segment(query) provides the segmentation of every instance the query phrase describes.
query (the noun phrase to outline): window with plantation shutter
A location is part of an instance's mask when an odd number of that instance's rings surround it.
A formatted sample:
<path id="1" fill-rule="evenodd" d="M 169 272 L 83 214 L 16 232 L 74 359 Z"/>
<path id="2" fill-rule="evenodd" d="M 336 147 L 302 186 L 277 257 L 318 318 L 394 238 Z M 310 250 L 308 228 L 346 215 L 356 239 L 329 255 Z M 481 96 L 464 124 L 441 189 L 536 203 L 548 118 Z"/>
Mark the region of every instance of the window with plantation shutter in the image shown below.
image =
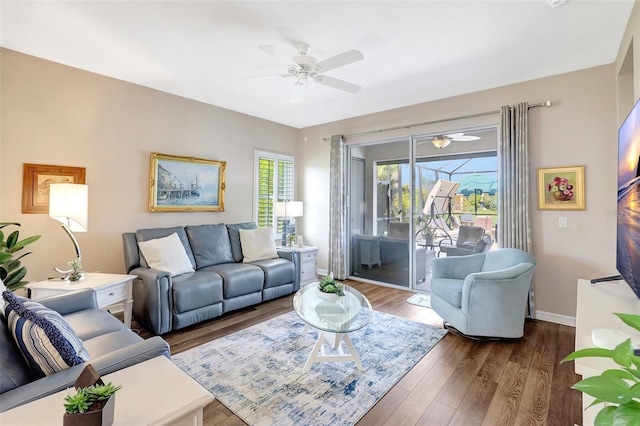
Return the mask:
<path id="1" fill-rule="evenodd" d="M 274 228 L 274 234 L 278 235 L 282 230 L 282 218 L 274 217 L 274 206 L 275 202 L 294 200 L 294 158 L 291 156 L 261 151 L 256 151 L 255 156 L 255 169 L 254 173 L 256 177 L 256 193 L 254 204 L 255 220 L 259 228 Z"/>

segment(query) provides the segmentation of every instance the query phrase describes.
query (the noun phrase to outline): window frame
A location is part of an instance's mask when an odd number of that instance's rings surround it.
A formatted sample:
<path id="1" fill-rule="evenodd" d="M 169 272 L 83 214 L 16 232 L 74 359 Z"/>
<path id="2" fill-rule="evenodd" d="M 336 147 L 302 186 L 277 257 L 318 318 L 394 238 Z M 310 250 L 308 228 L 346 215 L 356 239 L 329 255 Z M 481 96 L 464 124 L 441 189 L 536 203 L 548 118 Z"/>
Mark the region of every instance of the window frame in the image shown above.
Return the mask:
<path id="1" fill-rule="evenodd" d="M 260 199 L 265 196 L 260 193 L 261 183 L 261 174 L 260 163 L 261 159 L 267 159 L 273 161 L 275 165 L 273 175 L 273 181 L 270 194 L 266 194 L 267 198 L 273 198 L 273 203 L 280 201 L 293 201 L 295 194 L 295 156 L 291 155 L 256 149 L 254 152 L 254 185 L 253 208 L 253 219 L 258 226 L 263 228 L 270 227 L 274 230 L 274 236 L 276 236 L 282 231 L 282 218 L 272 215 L 269 226 L 261 226 L 263 221 L 260 221 Z M 290 188 L 286 187 L 279 191 L 281 186 L 280 171 L 281 164 L 286 164 L 284 163 L 291 162 L 291 171 Z M 280 198 L 280 194 L 284 192 L 288 197 L 284 198 Z"/>

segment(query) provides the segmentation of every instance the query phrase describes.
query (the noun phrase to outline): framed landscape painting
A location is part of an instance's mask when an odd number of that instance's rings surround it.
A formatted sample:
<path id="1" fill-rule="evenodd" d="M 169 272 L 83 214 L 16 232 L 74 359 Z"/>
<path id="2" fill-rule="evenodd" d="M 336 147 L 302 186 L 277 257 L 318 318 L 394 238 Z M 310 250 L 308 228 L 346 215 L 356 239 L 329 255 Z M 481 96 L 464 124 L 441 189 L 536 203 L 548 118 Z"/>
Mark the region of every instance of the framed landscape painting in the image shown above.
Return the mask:
<path id="1" fill-rule="evenodd" d="M 538 210 L 586 210 L 585 197 L 584 166 L 568 167 L 542 168 L 538 169 Z"/>
<path id="2" fill-rule="evenodd" d="M 48 214 L 49 210 L 49 185 L 53 183 L 60 183 L 85 184 L 86 169 L 82 167 L 76 167 L 49 165 L 33 164 L 25 163 L 23 166 L 23 182 L 22 213 Z"/>
<path id="3" fill-rule="evenodd" d="M 226 161 L 209 160 L 197 158 L 162 154 L 153 152 L 151 156 L 150 177 L 149 212 L 219 212 L 224 211 L 224 201 Z"/>

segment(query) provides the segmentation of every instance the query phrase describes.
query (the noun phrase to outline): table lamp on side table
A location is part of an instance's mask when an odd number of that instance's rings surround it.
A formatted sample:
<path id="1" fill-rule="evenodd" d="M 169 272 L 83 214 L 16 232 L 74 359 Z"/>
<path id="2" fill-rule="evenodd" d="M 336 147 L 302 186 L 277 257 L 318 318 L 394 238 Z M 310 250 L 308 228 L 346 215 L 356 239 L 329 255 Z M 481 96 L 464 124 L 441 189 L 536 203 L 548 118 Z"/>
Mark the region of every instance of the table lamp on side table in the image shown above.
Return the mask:
<path id="1" fill-rule="evenodd" d="M 55 183 L 49 185 L 49 216 L 54 219 L 62 223 L 62 227 L 72 241 L 76 252 L 76 257 L 80 262 L 82 258 L 79 243 L 72 232 L 86 232 L 88 228 L 88 186 L 83 184 Z M 70 279 L 74 269 L 66 270 L 54 267 L 54 270 L 64 275 L 61 279 L 66 280 Z M 85 273 L 80 272 L 80 277 Z"/>
<path id="2" fill-rule="evenodd" d="M 282 240 L 282 247 L 290 246 L 288 235 L 295 235 L 295 217 L 303 217 L 303 201 L 284 201 L 282 202 L 276 202 L 274 208 L 274 214 L 278 217 L 283 217 Z"/>

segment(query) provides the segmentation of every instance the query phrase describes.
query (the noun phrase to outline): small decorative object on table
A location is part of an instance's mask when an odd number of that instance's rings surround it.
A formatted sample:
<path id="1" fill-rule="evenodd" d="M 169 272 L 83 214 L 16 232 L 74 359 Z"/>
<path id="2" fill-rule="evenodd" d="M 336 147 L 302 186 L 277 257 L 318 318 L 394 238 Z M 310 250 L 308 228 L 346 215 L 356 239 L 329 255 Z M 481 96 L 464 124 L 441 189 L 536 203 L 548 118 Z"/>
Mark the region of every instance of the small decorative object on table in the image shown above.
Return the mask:
<path id="1" fill-rule="evenodd" d="M 68 266 L 69 266 L 73 269 L 70 273 L 69 276 L 69 280 L 72 281 L 78 281 L 84 278 L 84 272 L 81 271 L 82 266 L 81 259 L 77 257 L 77 258 L 74 259 L 68 262 Z"/>
<path id="2" fill-rule="evenodd" d="M 76 393 L 65 397 L 65 413 L 63 419 L 63 426 L 110 426 L 113 422 L 114 418 L 115 400 L 115 392 L 121 388 L 121 386 L 115 386 L 111 383 L 104 384 L 100 377 L 93 367 L 89 364 L 81 374 L 75 384 Z"/>
<path id="3" fill-rule="evenodd" d="M 338 300 L 338 298 L 345 295 L 343 288 L 343 285 L 335 281 L 332 272 L 321 279 L 319 283 L 318 288 L 316 293 L 319 298 L 326 301 L 334 302 Z"/>

